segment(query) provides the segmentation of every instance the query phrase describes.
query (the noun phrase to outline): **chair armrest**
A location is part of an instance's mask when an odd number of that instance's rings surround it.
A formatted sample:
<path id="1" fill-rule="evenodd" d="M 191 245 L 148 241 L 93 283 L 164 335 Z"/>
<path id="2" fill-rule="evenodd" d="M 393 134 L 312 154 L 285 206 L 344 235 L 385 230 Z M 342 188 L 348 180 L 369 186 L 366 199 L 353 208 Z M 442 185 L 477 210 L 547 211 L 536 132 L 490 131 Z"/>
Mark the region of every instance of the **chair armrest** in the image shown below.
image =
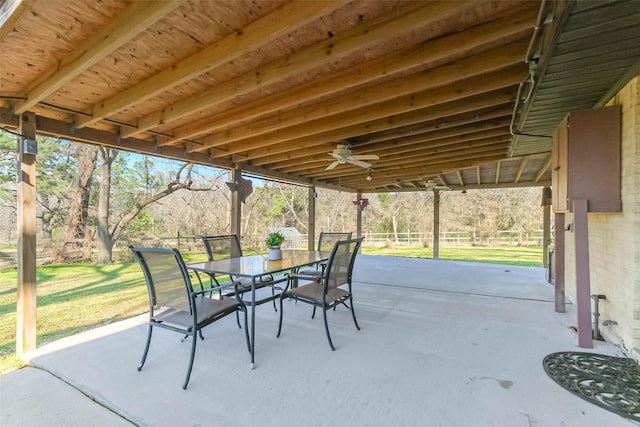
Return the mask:
<path id="1" fill-rule="evenodd" d="M 302 279 L 306 280 L 310 280 L 314 281 L 317 280 L 318 277 L 316 276 L 303 274 L 297 273 L 288 273 L 285 275 L 289 278 Z"/>
<path id="2" fill-rule="evenodd" d="M 313 282 L 318 283 L 318 276 L 313 276 L 297 273 L 287 273 L 286 275 L 288 279 L 284 292 L 290 288 L 297 288 L 300 280 L 302 280 L 309 283 Z"/>

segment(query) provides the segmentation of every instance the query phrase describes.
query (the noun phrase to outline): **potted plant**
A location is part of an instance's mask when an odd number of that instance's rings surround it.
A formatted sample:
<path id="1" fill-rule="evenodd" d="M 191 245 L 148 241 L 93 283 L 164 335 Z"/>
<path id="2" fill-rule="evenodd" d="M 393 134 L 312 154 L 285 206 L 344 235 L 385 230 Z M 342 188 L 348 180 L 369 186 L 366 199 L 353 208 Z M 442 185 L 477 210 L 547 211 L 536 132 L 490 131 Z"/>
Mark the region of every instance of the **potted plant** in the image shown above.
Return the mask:
<path id="1" fill-rule="evenodd" d="M 268 260 L 278 260 L 282 259 L 282 255 L 281 246 L 285 239 L 284 235 L 277 231 L 268 234 L 265 240 L 265 243 L 268 248 Z"/>

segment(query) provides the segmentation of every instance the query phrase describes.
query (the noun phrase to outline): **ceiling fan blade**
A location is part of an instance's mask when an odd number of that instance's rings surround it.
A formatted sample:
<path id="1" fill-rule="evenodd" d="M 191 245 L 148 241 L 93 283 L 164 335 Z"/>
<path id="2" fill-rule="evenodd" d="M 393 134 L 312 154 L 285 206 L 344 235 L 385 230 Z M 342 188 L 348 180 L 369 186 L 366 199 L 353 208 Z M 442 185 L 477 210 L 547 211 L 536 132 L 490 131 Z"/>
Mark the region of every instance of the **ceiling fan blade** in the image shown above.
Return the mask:
<path id="1" fill-rule="evenodd" d="M 331 170 L 333 169 L 341 163 L 339 161 L 335 161 L 329 165 L 325 170 Z"/>
<path id="2" fill-rule="evenodd" d="M 346 160 L 347 162 L 360 167 L 365 168 L 370 168 L 371 166 L 371 164 L 358 160 L 352 157 L 351 157 Z"/>
<path id="3" fill-rule="evenodd" d="M 339 154 L 333 153 L 335 152 L 331 152 L 327 154 L 329 154 L 329 155 L 338 160 L 342 158 L 343 156 Z"/>
<path id="4" fill-rule="evenodd" d="M 351 157 L 352 159 L 361 160 L 379 160 L 379 158 L 377 155 L 371 154 L 364 154 L 362 155 L 352 155 Z"/>

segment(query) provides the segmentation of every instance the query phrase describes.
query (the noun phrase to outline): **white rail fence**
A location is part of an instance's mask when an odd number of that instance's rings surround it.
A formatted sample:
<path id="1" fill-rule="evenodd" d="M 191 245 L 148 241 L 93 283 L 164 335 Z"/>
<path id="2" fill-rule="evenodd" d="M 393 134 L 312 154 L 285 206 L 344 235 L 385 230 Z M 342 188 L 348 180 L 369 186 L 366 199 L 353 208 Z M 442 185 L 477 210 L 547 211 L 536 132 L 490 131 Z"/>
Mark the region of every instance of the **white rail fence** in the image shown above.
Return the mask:
<path id="1" fill-rule="evenodd" d="M 440 245 L 445 246 L 534 246 L 542 244 L 543 230 L 535 230 L 529 233 L 514 231 L 500 231 L 492 233 L 478 233 L 471 231 L 449 231 L 440 233 Z M 427 232 L 373 233 L 365 232 L 365 245 L 379 246 L 384 245 L 412 245 L 433 246 L 433 233 Z M 155 245 L 176 247 L 183 251 L 192 252 L 202 248 L 198 237 L 190 236 L 175 236 L 150 239 L 151 238 L 142 239 L 139 243 L 145 245 L 153 246 Z M 242 240 L 243 248 L 265 248 L 262 240 L 263 236 L 245 235 Z M 306 248 L 308 240 L 306 235 L 288 237 L 286 241 L 286 247 L 293 248 Z"/>
<path id="2" fill-rule="evenodd" d="M 440 233 L 440 246 L 533 246 L 542 244 L 543 230 L 535 230 L 528 233 L 516 231 L 501 231 L 490 233 L 481 233 L 470 231 L 446 231 Z M 136 241 L 119 241 L 114 249 L 114 261 L 128 259 L 130 256 L 127 246 L 131 244 L 146 246 L 169 247 L 175 247 L 185 253 L 199 253 L 204 251 L 199 237 L 178 235 L 179 236 L 152 238 L 143 238 Z M 433 246 L 433 234 L 429 232 L 422 232 L 374 233 L 366 232 L 364 244 L 372 246 L 403 246 L 420 245 L 428 247 Z M 0 243 L 0 269 L 16 264 L 16 257 L 15 244 L 8 243 Z M 246 248 L 257 249 L 264 249 L 263 236 L 244 235 L 242 245 Z M 290 248 L 307 248 L 307 235 L 289 237 L 286 242 L 286 246 Z M 37 257 L 43 263 L 49 263 L 52 255 L 38 248 Z"/>

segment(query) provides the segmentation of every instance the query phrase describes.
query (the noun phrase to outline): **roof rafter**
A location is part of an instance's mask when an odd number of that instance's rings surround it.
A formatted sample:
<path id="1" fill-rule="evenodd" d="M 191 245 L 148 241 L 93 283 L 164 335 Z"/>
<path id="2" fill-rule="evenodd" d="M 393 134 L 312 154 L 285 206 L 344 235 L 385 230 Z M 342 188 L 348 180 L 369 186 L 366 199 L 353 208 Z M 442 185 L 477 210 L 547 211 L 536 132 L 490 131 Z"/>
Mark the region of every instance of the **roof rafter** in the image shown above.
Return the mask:
<path id="1" fill-rule="evenodd" d="M 4 39 L 6 35 L 13 31 L 16 23 L 29 9 L 32 3 L 32 0 L 7 0 L 0 10 L 0 40 Z"/>
<path id="2" fill-rule="evenodd" d="M 358 90 L 356 96 L 351 92 L 335 98 L 274 115 L 230 129 L 214 133 L 204 138 L 202 149 L 213 147 L 221 147 L 234 142 L 286 128 L 317 119 L 327 122 L 333 122 L 330 117 L 337 114 L 345 114 L 358 109 L 414 94 L 416 91 L 427 90 L 452 84 L 460 80 L 461 71 L 464 70 L 464 79 L 470 79 L 523 62 L 521 54 L 528 41 L 523 39 L 521 42 L 499 47 L 475 56 L 465 58 L 425 72 L 420 72 L 395 80 Z M 231 153 L 243 151 L 242 146 L 236 147 L 232 144 L 227 151 Z"/>
<path id="3" fill-rule="evenodd" d="M 552 161 L 552 156 L 553 155 L 549 154 L 542 167 L 537 172 L 535 177 L 534 182 L 538 182 L 542 177 L 546 171 L 550 168 Z"/>
<path id="4" fill-rule="evenodd" d="M 277 110 L 293 106 L 336 91 L 341 91 L 348 87 L 360 85 L 376 79 L 428 64 L 457 54 L 461 54 L 482 45 L 517 34 L 528 28 L 535 17 L 534 10 L 528 9 L 523 12 L 522 19 L 515 20 L 509 15 L 500 19 L 474 27 L 464 33 L 460 32 L 423 43 L 419 47 L 381 57 L 333 75 L 317 79 L 288 91 L 272 96 L 265 100 L 260 99 L 224 113 L 213 120 L 206 118 L 177 128 L 174 133 L 174 137 L 166 139 L 162 144 L 174 144 L 182 139 L 197 136 L 204 133 L 223 129 L 260 116 L 264 116 Z"/>
<path id="5" fill-rule="evenodd" d="M 91 118 L 78 118 L 78 127 L 90 126 L 103 119 L 136 103 L 149 98 L 163 91 L 229 62 L 274 40 L 290 31 L 295 26 L 300 26 L 345 4 L 347 0 L 320 0 L 312 2 L 291 2 L 286 4 L 242 29 L 233 33 L 216 43 L 198 52 L 140 83 L 125 90 L 112 97 L 93 106 Z M 145 129 L 122 129 L 122 135 L 126 137 L 133 136 L 153 126 L 149 126 Z"/>
<path id="6" fill-rule="evenodd" d="M 482 78 L 482 83 L 478 83 L 477 79 L 465 79 L 454 84 L 427 90 L 370 106 L 363 107 L 352 111 L 348 114 L 338 115 L 330 120 L 326 120 L 322 118 L 286 128 L 274 133 L 262 135 L 233 143 L 232 149 L 228 149 L 227 153 L 232 154 L 266 146 L 276 143 L 294 140 L 319 134 L 325 132 L 332 132 L 336 133 L 351 126 L 365 126 L 371 130 L 370 122 L 376 120 L 382 120 L 388 123 L 388 127 L 397 127 L 398 123 L 394 121 L 389 124 L 390 117 L 420 109 L 469 97 L 516 85 L 526 73 L 524 64 L 518 64 L 485 74 Z M 191 152 L 204 150 L 204 146 L 190 146 L 186 151 Z M 358 134 L 348 133 L 333 140 L 341 140 Z M 524 74 L 520 75 L 518 70 L 522 70 Z M 420 122 L 425 119 L 416 117 Z M 216 156 L 224 156 L 221 152 Z"/>
<path id="7" fill-rule="evenodd" d="M 450 102 L 437 106 L 425 108 L 389 118 L 380 119 L 362 124 L 354 125 L 309 137 L 304 137 L 293 140 L 288 144 L 278 146 L 270 145 L 247 151 L 248 159 L 258 159 L 265 156 L 287 153 L 292 145 L 309 148 L 328 143 L 333 144 L 337 141 L 343 140 L 356 135 L 367 133 L 369 134 L 396 128 L 400 126 L 419 124 L 433 120 L 438 120 L 445 115 L 461 115 L 479 109 L 491 108 L 497 105 L 499 110 L 495 110 L 484 115 L 478 114 L 475 120 L 482 120 L 495 117 L 494 113 L 501 116 L 505 109 L 504 104 L 512 100 L 515 92 L 511 91 L 504 93 L 500 91 Z M 379 142 L 374 135 L 372 142 Z M 507 107 L 510 111 L 506 114 L 510 114 L 512 107 Z M 446 123 L 440 126 L 447 126 Z M 454 126 L 456 121 L 452 121 Z"/>
<path id="8" fill-rule="evenodd" d="M 18 102 L 14 108 L 16 114 L 21 114 L 26 111 L 92 66 L 148 28 L 169 13 L 186 2 L 188 0 L 168 0 L 164 1 L 152 1 L 134 2 L 119 16 L 87 40 L 63 60 L 54 68 L 43 74 L 26 90 L 26 102 Z"/>
<path id="9" fill-rule="evenodd" d="M 409 137 L 403 138 L 386 143 L 379 143 L 374 146 L 368 146 L 358 145 L 354 154 L 376 154 L 383 157 L 390 154 L 409 152 L 422 147 L 436 150 L 440 147 L 467 141 L 503 135 L 508 131 L 508 123 L 499 123 L 492 126 L 487 125 L 481 127 L 469 125 L 448 129 L 440 130 Z M 309 161 L 331 160 L 327 153 L 335 147 L 323 144 L 319 146 L 294 150 L 272 156 L 263 157 L 251 164 L 260 165 L 270 164 L 277 168 L 296 165 Z M 499 131 L 491 131 L 497 127 Z M 460 136 L 463 138 L 454 138 Z"/>
<path id="10" fill-rule="evenodd" d="M 194 98 L 185 99 L 139 119 L 137 129 L 133 131 L 127 130 L 123 135 L 134 135 L 162 124 L 170 122 L 207 107 L 275 83 L 284 80 L 302 72 L 342 58 L 354 52 L 396 36 L 406 34 L 418 28 L 459 13 L 473 6 L 473 2 L 459 1 L 455 2 L 429 3 L 416 3 L 363 23 L 344 33 L 322 42 L 308 47 L 215 87 Z M 316 2 L 301 2 L 304 8 Z"/>

